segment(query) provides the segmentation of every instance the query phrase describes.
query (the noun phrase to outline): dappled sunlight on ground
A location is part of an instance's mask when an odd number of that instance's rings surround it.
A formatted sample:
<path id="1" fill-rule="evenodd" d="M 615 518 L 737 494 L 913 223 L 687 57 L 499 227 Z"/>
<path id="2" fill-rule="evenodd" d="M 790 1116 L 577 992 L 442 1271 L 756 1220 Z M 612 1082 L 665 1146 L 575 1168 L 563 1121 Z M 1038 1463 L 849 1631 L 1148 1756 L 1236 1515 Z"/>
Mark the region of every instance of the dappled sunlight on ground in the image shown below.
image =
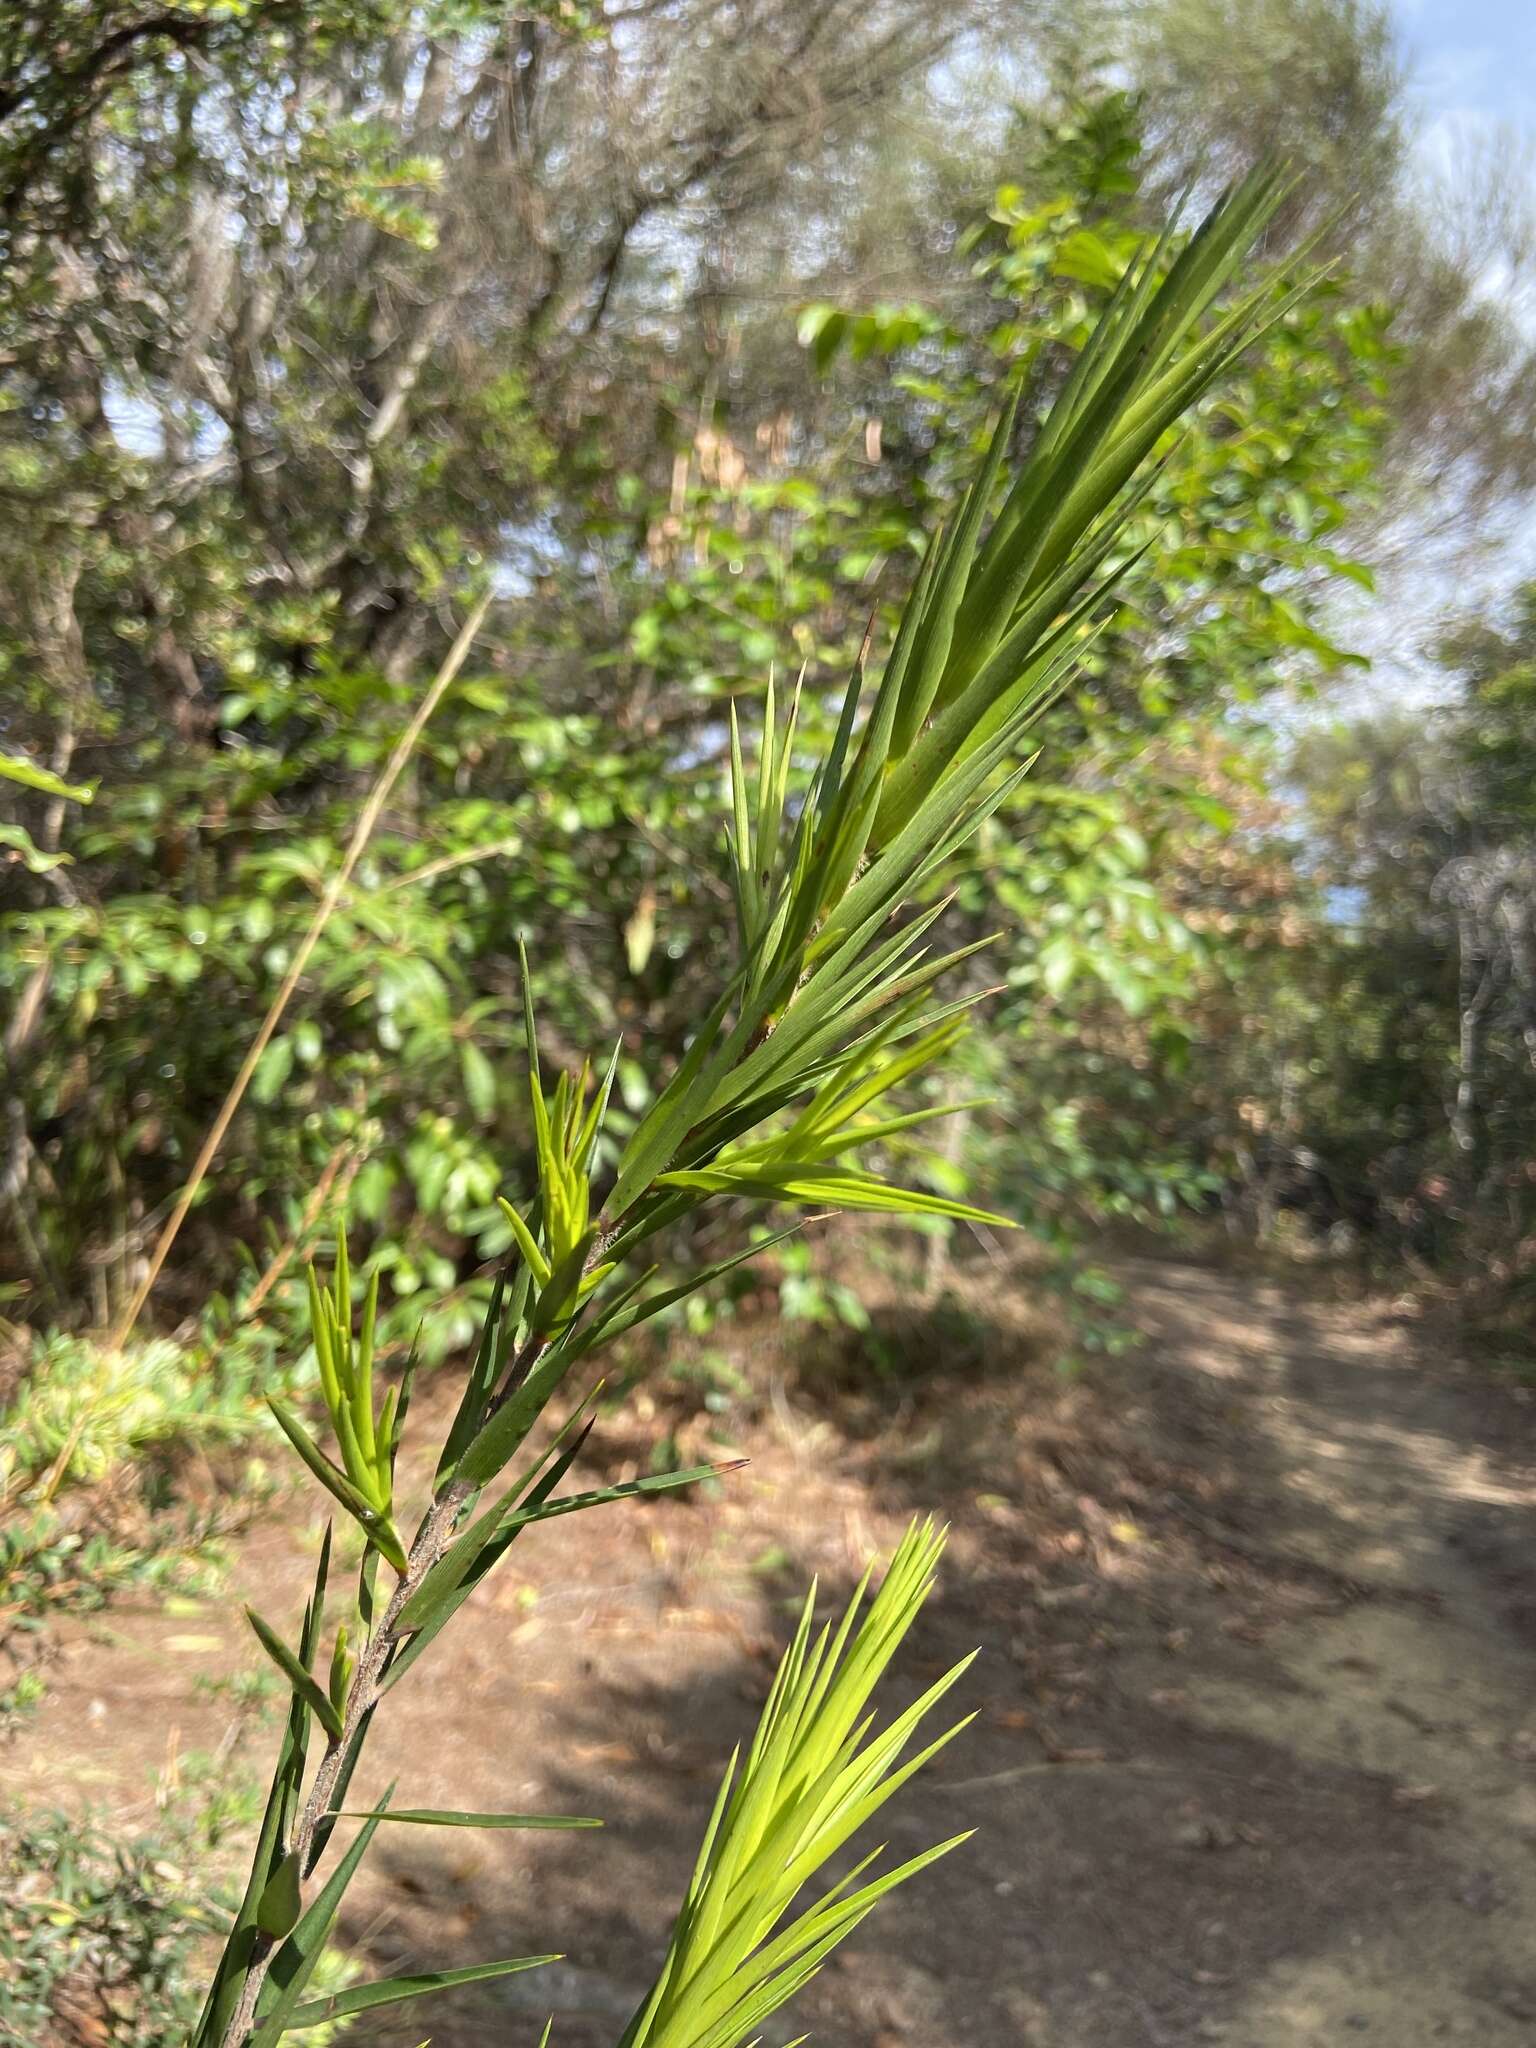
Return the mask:
<path id="1" fill-rule="evenodd" d="M 827 1607 L 919 1506 L 954 1525 L 940 1592 L 892 1683 L 895 1706 L 978 1642 L 985 1652 L 961 1687 L 972 1729 L 897 1805 L 884 1832 L 899 1853 L 965 1826 L 980 1832 L 952 1861 L 871 1921 L 784 2021 L 849 2048 L 1336 2048 L 1344 2040 L 1524 2048 L 1536 2015 L 1536 1502 L 1529 1403 L 1427 1365 L 1378 1307 L 1321 1305 L 1239 1275 L 1133 1260 L 1120 1268 L 1146 1349 L 1066 1382 L 1036 1340 L 1027 1281 L 963 1267 L 952 1303 L 876 1310 L 883 1373 L 840 1336 L 835 1357 L 768 1325 L 744 1331 L 739 1356 L 754 1392 L 724 1422 L 661 1381 L 604 1421 L 588 1453 L 594 1480 L 635 1470 L 664 1429 L 687 1458 L 736 1448 L 752 1460 L 717 1492 L 541 1530 L 475 1598 L 449 1698 L 427 1668 L 401 1688 L 372 1766 L 421 1803 L 599 1813 L 603 1835 L 388 1839 L 358 1885 L 343 1931 L 376 1971 L 562 1947 L 565 1963 L 442 2002 L 430 2016 L 435 2048 L 529 2041 L 552 2007 L 563 2048 L 610 2048 L 656 1960 L 726 1753 L 750 1727 L 803 1585 L 819 1572 Z M 219 1744 L 230 1716 L 193 1676 L 245 1668 L 252 1654 L 224 1618 L 123 1611 L 65 1632 L 48 1713 L 0 1754 L 0 1780 L 28 1796 L 100 1796 L 142 1813 L 179 1755 Z M 313 1553 L 271 1524 L 246 1544 L 238 1575 L 270 1614 L 296 1606 Z M 414 2048 L 426 2026 L 402 2020 L 369 2028 L 369 2048 Z"/>

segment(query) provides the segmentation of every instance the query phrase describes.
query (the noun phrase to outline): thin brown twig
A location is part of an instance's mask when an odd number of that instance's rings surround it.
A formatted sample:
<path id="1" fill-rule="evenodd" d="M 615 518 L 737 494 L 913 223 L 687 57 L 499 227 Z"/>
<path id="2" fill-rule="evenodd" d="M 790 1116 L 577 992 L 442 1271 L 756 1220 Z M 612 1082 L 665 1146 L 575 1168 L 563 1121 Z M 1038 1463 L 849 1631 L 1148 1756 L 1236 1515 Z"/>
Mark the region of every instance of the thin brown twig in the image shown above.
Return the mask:
<path id="1" fill-rule="evenodd" d="M 426 881 L 451 870 L 498 856 L 514 854 L 520 849 L 521 841 L 513 836 L 435 859 L 414 870 L 397 875 L 381 885 L 375 893 L 383 895 Z"/>
<path id="2" fill-rule="evenodd" d="M 489 590 L 478 601 L 458 635 L 365 802 L 342 861 L 331 880 L 196 1158 L 190 1175 L 155 1246 L 145 1274 L 112 1336 L 113 1345 L 121 1347 L 133 1330 L 248 1087 L 263 1052 L 273 1036 L 313 952 L 350 881 L 384 807 L 433 712 L 462 665 L 492 601 Z"/>
<path id="3" fill-rule="evenodd" d="M 256 1315 L 265 1300 L 284 1273 L 300 1245 L 304 1242 L 327 1201 L 345 1162 L 352 1163 L 354 1175 L 361 1156 L 349 1139 L 335 1148 L 304 1205 L 297 1225 L 280 1246 L 239 1311 L 237 1320 L 246 1321 Z M 348 1174 L 346 1186 L 353 1176 Z"/>

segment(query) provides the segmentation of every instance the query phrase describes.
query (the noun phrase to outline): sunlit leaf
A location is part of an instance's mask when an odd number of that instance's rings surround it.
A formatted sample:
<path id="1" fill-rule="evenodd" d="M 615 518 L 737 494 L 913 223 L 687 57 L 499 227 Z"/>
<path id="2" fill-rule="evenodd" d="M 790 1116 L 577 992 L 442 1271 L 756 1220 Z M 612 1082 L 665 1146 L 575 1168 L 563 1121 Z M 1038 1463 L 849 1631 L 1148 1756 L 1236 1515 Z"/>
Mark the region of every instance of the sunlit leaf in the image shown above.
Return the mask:
<path id="1" fill-rule="evenodd" d="M 544 1966 L 563 1959 L 558 1953 L 461 1967 L 444 1971 L 407 1975 L 355 1986 L 297 2008 L 284 2022 L 284 2031 L 294 2031 L 345 2018 L 356 2013 L 396 2004 L 454 1986 L 484 1981 Z"/>

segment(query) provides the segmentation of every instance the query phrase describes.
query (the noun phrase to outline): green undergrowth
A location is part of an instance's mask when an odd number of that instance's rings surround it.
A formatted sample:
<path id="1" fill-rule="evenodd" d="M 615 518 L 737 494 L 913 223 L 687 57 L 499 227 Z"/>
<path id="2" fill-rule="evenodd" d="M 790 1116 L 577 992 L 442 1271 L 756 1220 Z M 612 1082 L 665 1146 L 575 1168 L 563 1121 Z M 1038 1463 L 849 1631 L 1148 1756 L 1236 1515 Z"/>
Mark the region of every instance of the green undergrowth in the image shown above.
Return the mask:
<path id="1" fill-rule="evenodd" d="M 33 1339 L 0 1406 L 0 1641 L 39 1630 L 61 1612 L 93 1611 L 129 1590 L 157 1594 L 204 1592 L 220 1582 L 226 1537 L 271 1491 L 265 1460 L 275 1436 L 255 1396 L 263 1362 L 256 1347 L 232 1345 L 219 1352 L 157 1336 L 115 1349 L 96 1336 L 50 1333 Z"/>
<path id="2" fill-rule="evenodd" d="M 0 1917 L 0 2048 L 40 2048 L 43 2043 L 91 2043 L 93 2048 L 164 2048 L 186 2036 L 197 2015 L 208 1955 L 229 1924 L 233 1901 L 223 1875 L 226 1842 L 249 1828 L 258 1803 L 254 1781 L 224 1754 L 183 1759 L 175 1790 L 160 1785 L 148 1819 L 136 1826 L 110 1813 L 0 1812 L 0 1883 L 7 1905 Z M 340 1952 L 330 1951 L 319 1965 L 326 1991 L 342 1988 L 357 1970 Z M 342 2028 L 310 2029 L 312 2048 L 339 2037 Z"/>

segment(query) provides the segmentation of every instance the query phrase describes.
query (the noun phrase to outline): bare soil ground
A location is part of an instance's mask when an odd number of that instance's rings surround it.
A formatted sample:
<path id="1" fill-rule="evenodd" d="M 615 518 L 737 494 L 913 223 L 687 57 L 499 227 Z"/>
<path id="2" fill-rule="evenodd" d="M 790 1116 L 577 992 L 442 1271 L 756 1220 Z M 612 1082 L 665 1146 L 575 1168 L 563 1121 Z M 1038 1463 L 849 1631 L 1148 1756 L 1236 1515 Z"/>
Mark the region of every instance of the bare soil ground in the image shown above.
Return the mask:
<path id="1" fill-rule="evenodd" d="M 888 1832 L 898 1853 L 970 1825 L 976 1839 L 875 1917 L 774 2031 L 853 2048 L 1148 2048 L 1216 2041 L 1238 2048 L 1536 2042 L 1536 1404 L 1417 1344 L 1383 1306 L 1311 1301 L 1304 1274 L 1283 1281 L 1136 1259 L 1120 1268 L 1146 1348 L 1070 1384 L 1050 1370 L 1017 1287 L 983 1270 L 968 1279 L 984 1338 L 951 1314 L 894 1319 L 908 1371 L 881 1383 L 772 1356 L 758 1371 L 765 1398 L 731 1433 L 753 1462 L 714 1497 L 558 1522 L 522 1543 L 459 1631 L 461 1664 L 451 1692 L 429 1659 L 400 1689 L 364 1793 L 396 1774 L 408 1803 L 601 1813 L 603 1835 L 382 1834 L 343 1929 L 375 1972 L 560 1948 L 567 1962 L 356 2030 L 370 2045 L 531 2043 L 551 2007 L 566 2048 L 611 2044 L 654 1966 L 725 1756 L 759 1706 L 795 1591 L 816 1571 L 829 1604 L 917 1507 L 941 1510 L 955 1529 L 944 1582 L 893 1689 L 901 1702 L 960 1652 L 986 1646 L 965 1685 L 978 1723 L 902 1801 Z M 0 1795 L 104 1803 L 136 1821 L 189 1749 L 220 1742 L 229 1708 L 194 1691 L 194 1674 L 255 1663 L 237 1628 L 212 1607 L 196 1616 L 117 1612 L 64 1635 L 43 1714 L 0 1753 Z M 289 1620 L 313 1555 L 270 1523 L 241 1549 L 239 1590 Z M 623 1470 L 668 1418 L 627 1414 L 607 1430 L 603 1470 Z M 681 1425 L 685 1455 L 708 1449 L 703 1415 Z"/>

